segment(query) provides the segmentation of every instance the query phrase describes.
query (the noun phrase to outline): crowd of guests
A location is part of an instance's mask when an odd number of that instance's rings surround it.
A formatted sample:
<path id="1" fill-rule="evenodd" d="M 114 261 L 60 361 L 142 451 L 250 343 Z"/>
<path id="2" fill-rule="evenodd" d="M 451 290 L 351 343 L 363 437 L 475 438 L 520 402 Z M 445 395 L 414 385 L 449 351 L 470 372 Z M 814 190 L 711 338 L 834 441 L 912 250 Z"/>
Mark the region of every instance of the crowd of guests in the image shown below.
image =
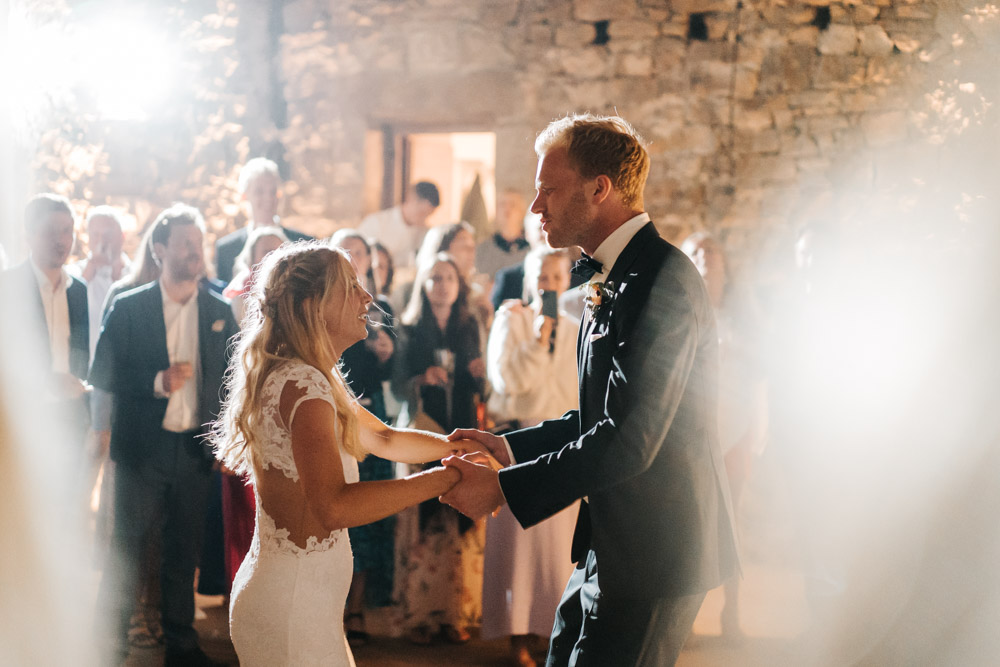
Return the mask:
<path id="1" fill-rule="evenodd" d="M 256 157 L 242 168 L 239 184 L 248 224 L 215 242 L 214 267 L 206 266 L 204 221 L 196 208 L 179 204 L 162 211 L 145 230 L 134 258 L 125 255 L 122 211 L 108 206 L 94 206 L 85 220 L 86 254 L 72 263 L 77 219 L 70 202 L 54 194 L 37 195 L 25 207 L 24 225 L 30 259 L 0 275 L 0 286 L 41 335 L 25 342 L 46 370 L 40 394 L 71 422 L 79 442 L 66 444 L 67 455 L 79 458 L 81 506 L 95 505 L 99 565 L 104 567 L 97 615 L 114 650 L 125 655 L 130 645 L 166 644 L 167 664 L 213 664 L 199 649 L 193 624 L 196 571 L 200 593 L 227 595 L 251 543 L 255 522 L 254 491 L 245 478 L 218 465 L 202 436 L 219 412 L 220 389 L 251 286 L 266 255 L 285 244 L 310 237 L 280 224 L 281 179 L 274 161 Z M 582 280 L 570 272 L 577 253 L 547 247 L 521 193 L 505 190 L 498 197 L 494 234 L 477 243 L 473 227 L 461 221 L 427 229 L 427 219 L 441 201 L 435 184 L 423 180 L 408 187 L 399 206 L 367 216 L 356 229 L 340 229 L 328 242 L 348 253 L 359 283 L 371 294 L 367 338 L 345 350 L 340 369 L 358 401 L 383 422 L 445 433 L 468 426 L 501 432 L 554 418 L 577 406 L 577 337 L 583 310 Z M 344 622 L 350 642 L 367 641 L 366 614 L 373 608 L 394 606 L 398 632 L 416 644 L 468 641 L 470 626 L 481 626 L 484 638 L 509 636 L 517 664 L 532 665 L 532 637 L 548 635 L 561 590 L 573 566 L 569 554 L 577 506 L 524 531 L 506 508 L 484 522 L 474 522 L 433 499 L 399 515 L 350 530 L 355 566 Z M 704 233 L 690 237 L 683 247 L 705 279 L 719 320 L 724 394 L 721 430 L 734 501 L 738 502 L 753 457 L 761 452 L 767 427 L 766 385 L 752 346 L 750 301 L 733 289 L 719 243 Z M 419 468 L 368 456 L 359 466 L 360 480 L 393 479 Z M 723 629 L 738 633 L 738 592 L 733 581 L 727 588 Z"/>

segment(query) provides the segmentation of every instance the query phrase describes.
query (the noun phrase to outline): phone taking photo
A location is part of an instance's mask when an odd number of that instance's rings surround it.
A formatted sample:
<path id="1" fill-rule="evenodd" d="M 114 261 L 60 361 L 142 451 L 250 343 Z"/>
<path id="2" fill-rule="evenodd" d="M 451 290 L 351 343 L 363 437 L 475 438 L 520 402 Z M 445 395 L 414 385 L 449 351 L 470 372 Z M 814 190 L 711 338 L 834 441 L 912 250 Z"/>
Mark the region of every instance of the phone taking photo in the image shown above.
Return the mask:
<path id="1" fill-rule="evenodd" d="M 541 293 L 541 300 L 542 304 L 541 309 L 541 313 L 543 316 L 550 317 L 554 319 L 558 319 L 558 296 L 557 292 L 550 290 L 543 290 Z"/>

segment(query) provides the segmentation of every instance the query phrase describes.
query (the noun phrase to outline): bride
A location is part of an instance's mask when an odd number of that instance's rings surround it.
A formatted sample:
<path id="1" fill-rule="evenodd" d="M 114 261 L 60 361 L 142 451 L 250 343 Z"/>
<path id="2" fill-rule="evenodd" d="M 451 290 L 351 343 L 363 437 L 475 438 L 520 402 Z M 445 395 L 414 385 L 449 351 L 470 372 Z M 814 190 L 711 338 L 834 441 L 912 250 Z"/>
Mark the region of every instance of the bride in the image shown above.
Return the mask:
<path id="1" fill-rule="evenodd" d="M 357 462 L 369 452 L 387 459 L 411 463 L 432 461 L 452 454 L 457 445 L 433 434 L 387 427 L 356 402 L 336 365 L 342 351 L 366 335 L 366 309 L 372 298 L 358 282 L 346 254 L 314 241 L 285 246 L 267 255 L 248 301 L 248 310 L 227 380 L 228 400 L 212 435 L 218 458 L 234 472 L 249 474 L 255 486 L 257 522 L 251 548 L 235 577 L 230 604 L 231 636 L 242 665 L 355 665 L 343 631 L 343 610 L 352 576 L 352 555 L 347 528 L 372 522 L 447 492 L 461 477 L 455 469 L 438 467 L 398 480 L 359 482 Z"/>

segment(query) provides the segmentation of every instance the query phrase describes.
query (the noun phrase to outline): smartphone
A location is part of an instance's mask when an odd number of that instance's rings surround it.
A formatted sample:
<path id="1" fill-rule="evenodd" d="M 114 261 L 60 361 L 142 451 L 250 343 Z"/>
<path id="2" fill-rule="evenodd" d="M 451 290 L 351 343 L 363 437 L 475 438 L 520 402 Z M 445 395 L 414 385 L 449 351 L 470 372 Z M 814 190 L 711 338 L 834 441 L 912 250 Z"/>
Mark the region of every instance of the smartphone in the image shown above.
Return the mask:
<path id="1" fill-rule="evenodd" d="M 541 293 L 541 298 L 542 302 L 541 313 L 543 316 L 550 317 L 554 319 L 558 319 L 558 296 L 557 292 L 549 290 L 543 290 Z"/>

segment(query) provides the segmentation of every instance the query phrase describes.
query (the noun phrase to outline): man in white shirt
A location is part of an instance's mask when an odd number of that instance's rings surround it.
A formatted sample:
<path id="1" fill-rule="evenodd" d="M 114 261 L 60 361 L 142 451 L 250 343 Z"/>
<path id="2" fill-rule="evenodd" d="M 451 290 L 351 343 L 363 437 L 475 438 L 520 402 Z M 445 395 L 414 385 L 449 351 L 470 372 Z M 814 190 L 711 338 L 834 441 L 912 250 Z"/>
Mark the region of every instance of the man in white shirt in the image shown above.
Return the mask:
<path id="1" fill-rule="evenodd" d="M 408 188 L 400 205 L 371 214 L 364 218 L 358 228 L 359 232 L 369 238 L 374 238 L 387 248 L 393 260 L 396 271 L 415 268 L 415 258 L 427 229 L 427 220 L 441 202 L 437 185 L 428 181 L 420 181 Z"/>
<path id="2" fill-rule="evenodd" d="M 65 266 L 74 242 L 75 217 L 67 198 L 54 194 L 39 194 L 30 200 L 25 209 L 24 221 L 25 237 L 31 254 L 26 261 L 2 274 L 0 285 L 8 325 L 24 327 L 23 335 L 10 337 L 16 347 L 6 350 L 12 363 L 46 368 L 44 373 L 30 372 L 24 375 L 40 385 L 27 390 L 37 391 L 45 405 L 56 406 L 56 414 L 65 419 L 71 432 L 80 434 L 80 445 L 88 423 L 86 403 L 87 385 L 85 381 L 89 359 L 88 298 L 85 284 L 68 273 Z"/>
<path id="3" fill-rule="evenodd" d="M 194 628 L 193 580 L 200 555 L 213 458 L 202 438 L 219 412 L 221 385 L 228 361 L 228 341 L 239 331 L 228 304 L 199 284 L 204 271 L 203 233 L 204 223 L 197 209 L 178 204 L 161 213 L 153 224 L 152 240 L 155 258 L 162 268 L 161 279 L 117 296 L 109 309 L 96 349 L 90 377 L 93 385 L 114 395 L 110 455 L 116 466 L 114 525 L 110 558 L 101 586 L 99 604 L 113 625 L 112 649 L 123 654 L 145 540 L 159 515 L 163 517 L 162 590 L 162 613 L 166 645 L 166 665 L 214 665 L 200 650 Z"/>
<path id="4" fill-rule="evenodd" d="M 120 279 L 128 270 L 130 263 L 128 256 L 123 253 L 124 236 L 121 211 L 111 206 L 102 205 L 92 209 L 87 216 L 86 223 L 88 253 L 87 257 L 67 266 L 67 270 L 73 275 L 83 280 L 87 286 L 89 317 L 90 353 L 92 357 L 99 335 L 102 321 L 104 301 L 112 284 Z"/>

